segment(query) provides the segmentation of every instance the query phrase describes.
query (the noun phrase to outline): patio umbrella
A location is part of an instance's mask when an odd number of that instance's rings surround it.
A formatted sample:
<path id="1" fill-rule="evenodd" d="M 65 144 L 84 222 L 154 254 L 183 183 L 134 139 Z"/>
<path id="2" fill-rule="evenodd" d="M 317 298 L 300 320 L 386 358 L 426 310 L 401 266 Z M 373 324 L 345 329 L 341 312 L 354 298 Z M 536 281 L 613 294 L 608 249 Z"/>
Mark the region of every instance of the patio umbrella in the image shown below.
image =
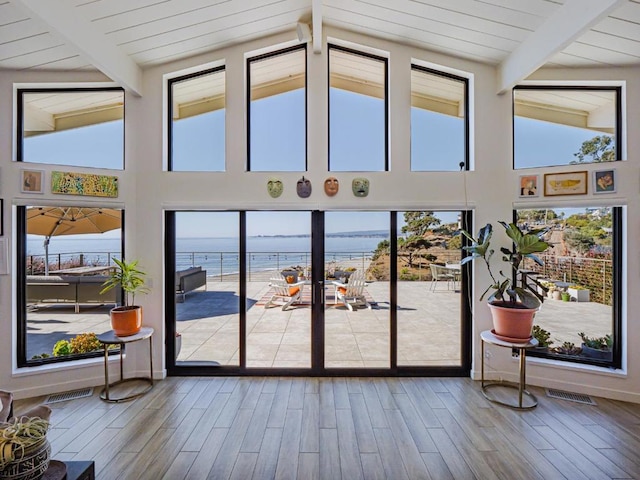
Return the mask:
<path id="1" fill-rule="evenodd" d="M 48 275 L 48 249 L 50 238 L 54 236 L 99 233 L 110 231 L 121 227 L 121 211 L 107 208 L 83 207 L 32 207 L 27 209 L 27 233 L 45 236 L 44 246 L 45 250 L 45 275 Z"/>

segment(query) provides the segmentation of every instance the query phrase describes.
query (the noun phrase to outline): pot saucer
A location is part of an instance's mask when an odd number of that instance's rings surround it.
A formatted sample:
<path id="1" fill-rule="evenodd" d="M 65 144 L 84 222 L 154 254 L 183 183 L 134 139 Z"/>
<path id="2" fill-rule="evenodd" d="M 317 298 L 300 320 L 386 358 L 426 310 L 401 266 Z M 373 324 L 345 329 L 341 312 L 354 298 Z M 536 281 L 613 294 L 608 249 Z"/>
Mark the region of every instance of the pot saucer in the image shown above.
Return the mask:
<path id="1" fill-rule="evenodd" d="M 498 339 L 506 342 L 513 343 L 523 344 L 527 343 L 531 340 L 531 336 L 527 338 L 517 338 L 500 335 L 496 333 L 494 329 L 491 329 L 491 333 Z"/>

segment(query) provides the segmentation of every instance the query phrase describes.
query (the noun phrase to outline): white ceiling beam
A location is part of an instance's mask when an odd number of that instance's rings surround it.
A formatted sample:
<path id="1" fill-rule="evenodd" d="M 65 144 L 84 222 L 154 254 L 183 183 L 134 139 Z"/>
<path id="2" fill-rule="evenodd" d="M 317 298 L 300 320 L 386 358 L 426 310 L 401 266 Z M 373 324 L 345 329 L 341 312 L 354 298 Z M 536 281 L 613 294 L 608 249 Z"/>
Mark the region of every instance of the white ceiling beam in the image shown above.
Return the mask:
<path id="1" fill-rule="evenodd" d="M 497 94 L 503 94 L 543 65 L 554 55 L 562 50 L 595 24 L 615 9 L 628 2 L 628 0 L 568 0 L 560 7 L 534 32 L 530 35 L 499 65 L 497 75 Z"/>
<path id="2" fill-rule="evenodd" d="M 323 38 L 322 31 L 322 0 L 312 0 L 312 12 L 313 52 L 317 54 L 321 53 L 322 49 L 322 42 Z"/>
<path id="3" fill-rule="evenodd" d="M 111 79 L 119 84 L 126 90 L 138 96 L 142 96 L 142 70 L 131 58 L 115 45 L 108 41 L 106 36 L 96 31 L 95 27 L 84 19 L 80 18 L 78 14 L 64 2 L 56 0 L 13 0 L 14 4 L 24 10 L 30 17 L 41 21 L 48 26 L 51 33 L 60 37 L 71 46 L 79 51 L 82 56 Z"/>

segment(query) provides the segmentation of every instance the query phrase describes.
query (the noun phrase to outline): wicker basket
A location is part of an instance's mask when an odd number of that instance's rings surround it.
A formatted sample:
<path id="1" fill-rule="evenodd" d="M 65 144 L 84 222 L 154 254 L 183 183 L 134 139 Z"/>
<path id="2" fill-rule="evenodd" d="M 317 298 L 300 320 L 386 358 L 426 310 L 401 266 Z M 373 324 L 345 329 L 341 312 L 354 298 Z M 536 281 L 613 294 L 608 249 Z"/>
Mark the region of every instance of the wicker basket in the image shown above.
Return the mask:
<path id="1" fill-rule="evenodd" d="M 15 453 L 15 460 L 7 465 L 4 470 L 0 471 L 0 479 L 13 480 L 38 480 L 43 477 L 49 465 L 51 447 L 46 436 L 22 450 L 18 449 Z"/>

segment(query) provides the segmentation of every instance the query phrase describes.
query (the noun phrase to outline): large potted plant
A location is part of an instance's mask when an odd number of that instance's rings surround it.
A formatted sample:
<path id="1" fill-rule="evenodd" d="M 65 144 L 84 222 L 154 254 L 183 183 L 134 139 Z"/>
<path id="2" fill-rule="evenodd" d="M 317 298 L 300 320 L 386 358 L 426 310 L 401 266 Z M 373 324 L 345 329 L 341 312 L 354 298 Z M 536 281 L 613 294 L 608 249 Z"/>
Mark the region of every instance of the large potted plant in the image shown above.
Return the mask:
<path id="1" fill-rule="evenodd" d="M 146 273 L 137 267 L 138 261 L 136 260 L 128 262 L 124 259 L 120 260 L 114 259 L 116 265 L 109 275 L 109 279 L 103 283 L 103 288 L 100 293 L 104 293 L 114 288 L 119 287 L 124 291 L 123 305 L 118 307 L 113 308 L 110 312 L 112 329 L 117 336 L 128 336 L 133 335 L 139 332 L 142 325 L 142 307 L 135 304 L 135 295 L 138 293 L 148 293 L 149 289 L 145 287 L 145 279 Z"/>
<path id="2" fill-rule="evenodd" d="M 476 239 L 466 231 L 461 232 L 469 240 L 470 244 L 462 248 L 470 254 L 462 259 L 461 264 L 480 259 L 484 262 L 492 281 L 480 297 L 481 301 L 487 293 L 493 291 L 487 301 L 492 314 L 495 335 L 507 341 L 524 342 L 530 340 L 534 316 L 539 309 L 544 296 L 537 292 L 539 288 L 545 290 L 544 286 L 521 269 L 522 263 L 526 257 L 541 265 L 544 263 L 536 255 L 547 250 L 551 246 L 541 238 L 547 230 L 539 229 L 524 233 L 515 223 L 500 222 L 508 238 L 512 241 L 512 249 L 501 247 L 502 259 L 510 268 L 504 272 L 501 268 L 496 276 L 491 260 L 495 252 L 491 245 L 493 226 L 488 224 L 481 228 Z"/>

